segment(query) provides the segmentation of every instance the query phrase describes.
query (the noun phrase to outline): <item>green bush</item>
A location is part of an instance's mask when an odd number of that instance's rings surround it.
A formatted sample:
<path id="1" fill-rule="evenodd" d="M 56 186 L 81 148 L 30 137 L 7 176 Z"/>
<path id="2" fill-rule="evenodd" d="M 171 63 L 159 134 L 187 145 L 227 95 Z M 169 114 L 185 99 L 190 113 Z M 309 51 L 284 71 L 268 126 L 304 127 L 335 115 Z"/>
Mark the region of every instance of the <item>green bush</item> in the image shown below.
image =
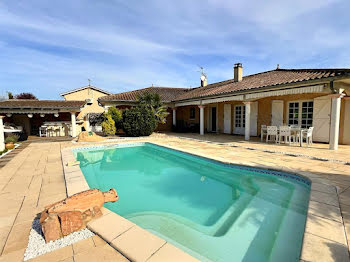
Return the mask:
<path id="1" fill-rule="evenodd" d="M 105 121 L 101 124 L 103 131 L 104 134 L 107 135 L 115 135 L 116 131 L 115 123 L 110 114 L 105 114 Z"/>
<path id="2" fill-rule="evenodd" d="M 5 138 L 5 143 L 12 143 L 10 142 L 15 143 L 19 140 L 19 136 L 17 135 L 12 135 Z"/>
<path id="3" fill-rule="evenodd" d="M 127 136 L 149 136 L 155 129 L 157 125 L 157 122 L 153 113 L 151 109 L 143 105 L 140 105 L 123 111 L 123 129 Z"/>
<path id="4" fill-rule="evenodd" d="M 122 121 L 123 117 L 122 114 L 122 110 L 120 110 L 114 107 L 109 107 L 108 110 L 107 114 L 111 115 L 111 116 L 115 123 L 116 131 L 117 131 L 122 128 Z"/>

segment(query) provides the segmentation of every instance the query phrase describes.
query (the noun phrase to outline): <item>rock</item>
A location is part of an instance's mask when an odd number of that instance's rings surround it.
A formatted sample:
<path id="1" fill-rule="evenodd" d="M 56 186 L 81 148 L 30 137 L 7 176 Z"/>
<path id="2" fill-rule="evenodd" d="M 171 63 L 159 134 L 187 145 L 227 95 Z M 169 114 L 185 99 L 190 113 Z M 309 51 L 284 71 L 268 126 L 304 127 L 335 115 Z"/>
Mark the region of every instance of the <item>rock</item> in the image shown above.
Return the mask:
<path id="1" fill-rule="evenodd" d="M 69 211 L 67 212 L 59 213 L 58 216 L 60 220 L 61 227 L 61 231 L 63 236 L 66 236 L 73 232 L 78 231 L 86 227 L 86 224 L 83 223 L 82 217 L 82 213 L 79 211 Z"/>
<path id="2" fill-rule="evenodd" d="M 115 189 L 111 189 L 105 193 L 97 189 L 91 189 L 77 194 L 70 197 L 47 206 L 40 216 L 40 221 L 46 242 L 59 239 L 60 237 L 65 236 L 85 228 L 87 223 L 93 219 L 102 216 L 101 208 L 104 202 L 115 202 L 119 198 Z"/>
<path id="3" fill-rule="evenodd" d="M 105 140 L 105 138 L 97 135 L 93 132 L 84 131 L 80 133 L 78 137 L 78 142 L 99 142 Z"/>
<path id="4" fill-rule="evenodd" d="M 52 214 L 52 215 L 46 217 L 45 221 L 42 224 L 42 231 L 45 237 L 45 242 L 54 241 L 62 237 L 62 234 L 59 220 L 57 216 L 57 215 Z"/>
<path id="5" fill-rule="evenodd" d="M 78 193 L 72 196 L 61 201 L 55 203 L 46 207 L 48 213 L 57 213 L 71 211 L 77 211 L 86 212 L 84 211 L 94 208 L 92 207 L 97 207 L 101 208 L 105 202 L 114 202 L 118 200 L 118 196 L 115 189 L 111 189 L 106 192 L 102 192 L 97 189 L 91 189 L 86 191 Z"/>

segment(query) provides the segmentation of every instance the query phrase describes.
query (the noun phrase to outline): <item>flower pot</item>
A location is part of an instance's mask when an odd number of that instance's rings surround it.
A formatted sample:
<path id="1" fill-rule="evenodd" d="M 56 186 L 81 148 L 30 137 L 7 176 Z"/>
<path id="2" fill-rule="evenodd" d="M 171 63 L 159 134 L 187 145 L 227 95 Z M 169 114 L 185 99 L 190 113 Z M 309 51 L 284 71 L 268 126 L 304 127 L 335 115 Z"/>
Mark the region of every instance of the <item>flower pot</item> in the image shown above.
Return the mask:
<path id="1" fill-rule="evenodd" d="M 13 142 L 9 142 L 8 144 L 7 142 L 5 146 L 7 150 L 8 149 L 9 150 L 14 148 L 15 146 Z"/>

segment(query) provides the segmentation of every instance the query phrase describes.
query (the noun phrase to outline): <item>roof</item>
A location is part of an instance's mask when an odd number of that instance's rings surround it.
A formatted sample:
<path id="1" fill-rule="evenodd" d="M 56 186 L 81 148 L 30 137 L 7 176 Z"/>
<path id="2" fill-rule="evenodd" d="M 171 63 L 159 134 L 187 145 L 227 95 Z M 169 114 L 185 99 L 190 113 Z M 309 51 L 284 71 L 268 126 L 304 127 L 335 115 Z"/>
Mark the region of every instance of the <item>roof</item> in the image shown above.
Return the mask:
<path id="1" fill-rule="evenodd" d="M 8 99 L 10 100 L 6 100 L 0 101 L 0 108 L 36 108 L 56 109 L 65 108 L 81 108 L 85 105 L 85 101 L 78 101 L 70 100 L 72 101 L 58 100 L 43 100 L 23 99 Z"/>
<path id="2" fill-rule="evenodd" d="M 107 95 L 111 95 L 112 93 L 109 92 L 98 88 L 94 86 L 88 85 L 89 86 L 84 86 L 80 88 L 75 89 L 59 94 L 62 96 L 64 96 L 68 94 L 80 91 L 85 89 L 90 88 L 105 94 Z"/>
<path id="3" fill-rule="evenodd" d="M 99 98 L 99 101 L 128 101 L 130 102 L 137 101 L 138 96 L 149 93 L 155 93 L 159 94 L 162 102 L 170 102 L 175 100 L 178 96 L 183 94 L 190 90 L 189 88 L 183 88 L 161 87 L 149 87 L 147 88 L 141 89 L 120 93 L 107 96 L 106 96 Z"/>
<path id="4" fill-rule="evenodd" d="M 350 69 L 277 69 L 243 77 L 242 81 L 235 83 L 233 79 L 206 85 L 208 86 L 194 88 L 176 97 L 176 101 L 183 100 L 192 99 L 232 93 L 240 91 L 256 89 L 266 87 L 277 87 L 281 85 L 303 82 L 304 81 L 314 80 L 332 77 L 343 76 L 350 76 Z"/>

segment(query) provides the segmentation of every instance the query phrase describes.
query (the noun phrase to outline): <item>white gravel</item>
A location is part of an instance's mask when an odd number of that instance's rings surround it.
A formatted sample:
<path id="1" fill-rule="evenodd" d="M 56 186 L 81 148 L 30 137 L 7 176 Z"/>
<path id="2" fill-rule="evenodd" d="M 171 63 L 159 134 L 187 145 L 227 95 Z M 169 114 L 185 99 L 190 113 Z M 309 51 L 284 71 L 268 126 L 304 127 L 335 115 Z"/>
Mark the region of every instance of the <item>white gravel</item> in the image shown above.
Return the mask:
<path id="1" fill-rule="evenodd" d="M 75 232 L 67 236 L 55 241 L 51 241 L 48 243 L 46 243 L 42 233 L 40 224 L 39 223 L 39 219 L 35 219 L 33 222 L 29 237 L 28 244 L 27 248 L 24 254 L 24 261 L 28 260 L 52 251 L 72 244 L 81 240 L 86 239 L 93 236 L 95 234 L 86 228 L 77 232 Z"/>

